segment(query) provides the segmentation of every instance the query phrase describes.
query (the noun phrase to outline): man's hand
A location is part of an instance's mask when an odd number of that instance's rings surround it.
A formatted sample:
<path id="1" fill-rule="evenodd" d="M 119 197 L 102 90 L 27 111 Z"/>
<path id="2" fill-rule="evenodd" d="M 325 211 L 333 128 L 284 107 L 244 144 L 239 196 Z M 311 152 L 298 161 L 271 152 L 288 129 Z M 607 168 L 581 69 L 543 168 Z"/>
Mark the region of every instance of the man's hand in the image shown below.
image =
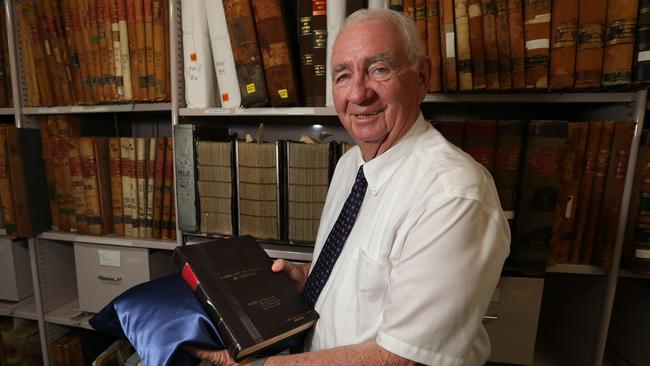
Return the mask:
<path id="1" fill-rule="evenodd" d="M 272 272 L 282 272 L 290 278 L 294 284 L 298 291 L 302 291 L 303 288 L 308 276 L 311 264 L 311 263 L 296 265 L 288 261 L 281 259 L 277 259 L 272 266 Z"/>
<path id="2" fill-rule="evenodd" d="M 183 349 L 195 357 L 201 360 L 208 361 L 212 364 L 216 366 L 242 366 L 250 364 L 249 360 L 245 360 L 240 363 L 235 362 L 227 350 L 212 350 L 200 349 L 193 347 L 189 345 L 185 345 Z"/>

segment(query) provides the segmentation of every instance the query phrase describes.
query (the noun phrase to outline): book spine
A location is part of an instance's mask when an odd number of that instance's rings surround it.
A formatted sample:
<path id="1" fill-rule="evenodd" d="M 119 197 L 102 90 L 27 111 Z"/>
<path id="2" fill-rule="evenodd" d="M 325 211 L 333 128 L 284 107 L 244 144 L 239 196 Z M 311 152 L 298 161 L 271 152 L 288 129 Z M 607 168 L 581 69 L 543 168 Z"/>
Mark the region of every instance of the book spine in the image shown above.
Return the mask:
<path id="1" fill-rule="evenodd" d="M 498 120 L 497 125 L 496 137 L 494 178 L 503 211 L 514 211 L 516 207 L 516 196 L 519 185 L 519 178 L 521 171 L 521 167 L 522 154 L 524 146 L 524 139 L 526 135 L 527 121 L 518 121 Z"/>
<path id="2" fill-rule="evenodd" d="M 437 121 L 434 126 L 447 140 L 456 146 L 462 149 L 464 145 L 465 125 L 465 121 Z"/>
<path id="3" fill-rule="evenodd" d="M 113 214 L 114 231 L 117 236 L 124 236 L 124 212 L 122 186 L 121 159 L 121 152 L 120 139 L 117 137 L 109 138 L 110 177 Z"/>
<path id="4" fill-rule="evenodd" d="M 574 82 L 575 61 L 577 40 L 577 28 L 579 4 L 579 0 L 567 0 L 563 1 L 554 1 L 551 19 L 551 33 L 549 83 L 549 89 L 566 89 L 573 88 Z"/>
<path id="5" fill-rule="evenodd" d="M 600 87 L 603 62 L 603 52 L 605 37 L 605 30 L 607 19 L 607 0 L 580 0 L 579 12 L 575 76 L 575 88 L 589 88 Z"/>
<path id="6" fill-rule="evenodd" d="M 457 52 L 457 63 L 459 87 L 460 91 L 470 91 L 473 89 L 472 60 L 470 40 L 469 18 L 468 7 L 468 0 L 454 0 L 454 10 L 455 28 Z"/>
<path id="7" fill-rule="evenodd" d="M 197 232 L 199 227 L 198 216 L 198 204 L 196 188 L 196 165 L 194 143 L 194 133 L 193 126 L 189 125 L 176 125 L 174 133 L 174 147 L 176 166 L 176 185 L 177 189 L 179 213 L 178 220 L 178 225 L 181 231 L 186 232 Z"/>
<path id="8" fill-rule="evenodd" d="M 526 88 L 533 89 L 546 89 L 548 85 L 549 50 L 550 40 L 551 0 L 524 0 L 524 28 L 526 52 L 525 65 L 526 63 Z"/>
<path id="9" fill-rule="evenodd" d="M 95 103 L 105 102 L 103 78 L 101 65 L 98 32 L 96 0 L 84 0 L 86 7 L 86 20 L 87 31 L 86 29 L 89 44 L 91 68 L 93 75 L 93 89 L 95 93 Z"/>
<path id="10" fill-rule="evenodd" d="M 70 136 L 61 134 L 58 140 L 59 144 L 59 151 L 61 162 L 61 167 L 62 169 L 60 182 L 62 182 L 62 202 L 59 204 L 62 211 L 62 216 L 65 213 L 68 219 L 69 226 L 68 224 L 67 230 L 74 231 L 77 226 L 77 216 L 74 207 L 74 203 L 75 201 L 72 184 L 72 176 L 68 173 L 70 172 L 69 155 L 69 148 L 70 150 L 69 142 Z M 84 211 L 84 219 L 85 217 L 85 209 Z"/>
<path id="11" fill-rule="evenodd" d="M 402 6 L 404 15 L 405 15 L 410 18 L 413 19 L 414 15 L 414 1 L 416 0 L 402 0 Z"/>
<path id="12" fill-rule="evenodd" d="M 442 91 L 442 79 L 441 81 L 442 63 L 440 37 L 440 11 L 439 0 L 426 0 L 426 13 L 427 53 L 430 59 L 431 65 L 431 72 L 428 92 L 433 93 L 437 93 Z"/>
<path id="13" fill-rule="evenodd" d="M 54 161 L 56 158 L 56 150 L 47 126 L 47 116 L 40 116 L 38 119 L 39 128 L 41 135 L 41 140 L 43 153 L 42 157 L 44 161 L 46 179 L 49 204 L 52 218 L 52 228 L 55 232 L 60 230 L 60 215 L 56 188 L 57 184 L 55 177 L 55 165 Z M 0 194 L 0 207 L 2 204 L 2 197 Z M 0 208 L 0 215 L 2 215 L 1 210 L 3 209 Z M 0 132 L 0 139 L 2 136 Z M 5 151 L 6 149 L 6 142 L 5 144 Z"/>
<path id="14" fill-rule="evenodd" d="M 56 105 L 57 100 L 51 82 L 51 78 L 53 71 L 50 66 L 49 72 L 45 46 L 39 27 L 40 21 L 37 16 L 35 2 L 30 0 L 23 1 L 23 9 L 26 15 L 30 31 L 30 38 L 31 47 L 35 70 L 35 74 L 38 79 L 38 88 L 42 104 L 45 106 L 51 106 Z"/>
<path id="15" fill-rule="evenodd" d="M 133 222 L 134 218 L 132 214 L 133 206 L 131 188 L 131 180 L 130 178 L 134 169 L 135 161 L 131 160 L 131 151 L 134 150 L 134 142 L 132 138 L 128 138 L 122 137 L 120 141 L 121 170 L 122 188 L 124 235 L 128 237 L 133 237 Z"/>
<path id="16" fill-rule="evenodd" d="M 309 107 L 314 106 L 313 85 L 313 80 L 312 76 L 314 72 L 313 53 L 312 9 L 312 0 L 298 0 L 298 14 L 299 42 L 301 73 L 301 88 L 303 99 L 303 105 Z"/>
<path id="17" fill-rule="evenodd" d="M 639 0 L 639 6 L 637 22 L 634 61 L 634 82 L 638 84 L 650 81 L 650 0 Z"/>
<path id="18" fill-rule="evenodd" d="M 94 145 L 92 137 L 79 137 L 79 153 L 81 160 L 81 165 L 83 177 L 84 198 L 86 211 L 86 216 L 88 233 L 92 235 L 102 235 L 101 211 L 99 199 L 99 191 L 97 179 L 97 162 L 95 158 Z"/>
<path id="19" fill-rule="evenodd" d="M 403 4 L 403 0 L 390 0 L 389 3 L 389 9 L 396 11 L 403 12 L 404 10 Z"/>
<path id="20" fill-rule="evenodd" d="M 636 28 L 636 19 L 638 7 L 638 0 L 609 0 L 607 11 L 607 23 L 603 61 L 602 86 L 629 85 L 632 79 L 632 61 L 634 53 L 634 40 Z"/>
<path id="21" fill-rule="evenodd" d="M 84 177 L 82 167 L 82 162 L 80 152 L 79 141 L 79 137 L 70 137 L 66 139 L 68 143 L 68 154 L 67 156 L 71 188 L 76 226 L 73 230 L 81 234 L 85 234 L 89 233 L 88 228 L 87 211 L 85 193 Z"/>
<path id="22" fill-rule="evenodd" d="M 512 70 L 510 44 L 508 0 L 496 0 L 495 6 L 497 10 L 495 22 L 496 22 L 496 37 L 498 53 L 498 65 L 500 90 L 508 90 L 512 88 Z"/>
<path id="23" fill-rule="evenodd" d="M 458 89 L 458 85 L 456 61 L 456 46 L 454 21 L 453 0 L 440 0 L 441 36 L 441 42 L 442 72 L 442 80 L 445 91 L 455 91 Z"/>
<path id="24" fill-rule="evenodd" d="M 144 56 L 146 67 L 146 75 L 140 75 L 140 79 L 145 79 L 140 82 L 146 84 L 147 96 L 147 100 L 152 101 L 156 99 L 155 82 L 154 50 L 154 36 L 153 13 L 153 0 L 146 0 L 143 2 L 144 22 L 144 34 L 145 38 L 144 51 Z"/>
<path id="25" fill-rule="evenodd" d="M 142 0 L 126 0 L 126 25 L 128 40 L 129 61 L 132 92 L 132 97 L 133 101 L 141 101 L 142 97 L 141 93 L 142 89 L 139 81 L 141 49 L 139 47 L 141 41 L 144 48 L 144 31 L 142 15 Z M 140 23 L 138 23 L 138 15 L 140 15 Z"/>
<path id="26" fill-rule="evenodd" d="M 109 140 L 105 137 L 93 137 L 96 166 L 96 172 L 98 187 L 98 194 L 100 206 L 101 229 L 103 235 L 114 233 L 114 226 L 112 202 L 111 183 L 111 167 L 109 147 Z"/>
<path id="27" fill-rule="evenodd" d="M 48 66 L 51 73 L 51 80 L 61 86 L 54 89 L 57 105 L 71 105 L 73 101 L 71 86 L 68 84 L 68 80 L 61 49 L 59 43 L 59 34 L 54 19 L 54 15 L 50 1 L 35 2 L 37 15 L 42 20 L 39 31 L 44 35 L 43 42 L 48 62 Z"/>
<path id="28" fill-rule="evenodd" d="M 63 2 L 65 4 L 64 11 L 68 10 L 69 16 L 69 22 L 71 26 L 71 31 L 68 36 L 68 27 L 66 27 L 66 36 L 67 34 L 69 44 L 74 44 L 74 49 L 70 54 L 71 59 L 76 59 L 79 66 L 79 72 L 81 79 L 82 94 L 83 98 L 79 101 L 83 104 L 92 104 L 94 100 L 94 95 L 92 87 L 90 68 L 90 56 L 86 51 L 83 38 L 81 21 L 78 2 L 77 0 L 67 0 Z"/>
<path id="29" fill-rule="evenodd" d="M 153 238 L 153 222 L 154 198 L 155 180 L 157 144 L 157 138 L 151 138 L 147 141 L 149 142 L 148 150 L 147 173 L 147 184 L 146 191 L 147 195 L 146 202 L 146 221 L 145 223 L 146 231 L 145 238 Z"/>
<path id="30" fill-rule="evenodd" d="M 74 85 L 74 104 L 83 104 L 85 98 L 83 82 L 80 66 L 77 46 L 75 42 L 74 31 L 70 9 L 69 1 L 61 1 L 56 3 L 60 6 L 60 10 L 59 17 L 55 18 L 55 21 L 60 29 L 62 39 L 61 44 L 63 47 L 62 51 L 69 63 L 69 67 L 70 77 L 72 81 L 70 85 Z M 56 5 L 52 5 L 56 9 Z"/>
<path id="31" fill-rule="evenodd" d="M 280 0 L 260 2 L 256 1 L 252 2 L 252 7 L 257 29 L 270 102 L 271 107 L 279 107 L 298 106 L 300 99 L 297 90 L 294 71 L 293 58 L 290 53 L 288 38 Z"/>
<path id="32" fill-rule="evenodd" d="M 146 238 L 146 199 L 147 195 L 146 191 L 147 179 L 146 174 L 147 170 L 146 168 L 148 147 L 144 138 L 136 138 L 136 167 L 137 201 L 137 212 L 138 234 L 140 238 Z"/>
<path id="33" fill-rule="evenodd" d="M 112 36 L 113 62 L 115 68 L 114 77 L 114 82 L 116 86 L 117 98 L 118 101 L 124 100 L 125 96 L 121 54 L 121 44 L 117 1 L 121 0 L 109 0 L 110 6 L 109 12 Z"/>
<path id="34" fill-rule="evenodd" d="M 481 7 L 481 0 L 468 0 L 468 16 L 469 34 L 471 57 L 473 84 L 473 90 L 482 90 L 486 88 L 486 73 L 485 69 L 486 53 L 484 47 L 483 18 Z"/>
<path id="35" fill-rule="evenodd" d="M 269 100 L 266 88 L 266 83 L 255 28 L 255 24 L 249 0 L 224 0 L 223 3 L 237 73 L 242 102 L 242 106 L 247 107 L 255 107 L 267 105 Z"/>
<path id="36" fill-rule="evenodd" d="M 415 22 L 418 33 L 419 38 L 421 47 L 425 53 L 427 49 L 427 28 L 426 5 L 426 0 L 414 0 L 414 14 L 413 18 Z"/>
<path id="37" fill-rule="evenodd" d="M 481 10 L 483 21 L 483 39 L 486 61 L 485 60 L 486 80 L 486 85 L 488 90 L 500 90 L 499 71 L 499 55 L 497 41 L 497 34 L 496 23 L 497 9 L 496 0 L 481 0 Z"/>
<path id="38" fill-rule="evenodd" d="M 119 56 L 122 74 L 123 98 L 124 101 L 130 101 L 134 99 L 133 88 L 135 87 L 131 81 L 131 73 L 137 71 L 131 69 L 130 50 L 130 38 L 127 22 L 127 6 L 126 0 L 117 0 L 117 5 L 116 9 L 118 24 L 118 28 L 120 45 L 119 48 L 120 52 Z M 115 28 L 113 25 L 113 30 L 115 34 Z"/>
<path id="39" fill-rule="evenodd" d="M 114 54 L 110 13 L 110 2 L 113 0 L 97 0 L 97 13 L 99 49 L 101 62 L 101 78 L 103 86 L 104 96 L 105 101 L 110 102 L 114 102 L 118 101 L 117 87 L 115 83 L 115 77 Z"/>
<path id="40" fill-rule="evenodd" d="M 525 48 L 524 26 L 523 19 L 523 9 L 521 0 L 508 0 L 508 18 L 509 24 L 511 61 L 512 73 L 512 85 L 513 89 L 522 89 L 526 87 Z"/>
<path id="41" fill-rule="evenodd" d="M 20 38 L 22 65 L 22 71 L 25 79 L 26 99 L 25 106 L 38 106 L 41 104 L 37 78 L 34 69 L 34 61 L 31 48 L 31 44 L 29 34 L 30 34 L 30 30 L 23 0 L 16 1 L 14 10 L 16 15 L 16 20 L 18 31 L 21 35 L 25 35 Z"/>
<path id="42" fill-rule="evenodd" d="M 163 101 L 168 99 L 169 95 L 167 87 L 168 72 L 166 72 L 166 65 L 169 63 L 167 50 L 168 39 L 165 34 L 165 29 L 167 21 L 164 15 L 164 10 L 166 2 L 162 0 L 152 0 L 152 7 L 153 39 L 153 70 L 154 93 L 156 101 Z M 216 7 L 223 8 L 222 2 L 218 1 Z M 225 17 L 222 23 L 225 29 Z M 233 71 L 234 69 L 234 60 L 233 62 Z"/>
<path id="43" fill-rule="evenodd" d="M 157 138 L 157 145 L 156 162 L 154 184 L 154 199 L 153 224 L 152 237 L 155 239 L 161 239 L 161 225 L 163 205 L 164 174 L 166 147 L 166 138 Z"/>
<path id="44" fill-rule="evenodd" d="M 465 128 L 464 151 L 471 155 L 476 161 L 483 165 L 486 169 L 492 173 L 494 173 L 495 161 L 495 149 L 497 126 L 497 121 L 493 120 L 477 120 L 475 121 L 467 121 Z"/>
<path id="45" fill-rule="evenodd" d="M 17 232 L 15 210 L 14 201 L 12 191 L 12 184 L 9 169 L 9 158 L 7 148 L 6 128 L 0 128 L 0 206 L 2 210 L 2 217 L 4 225 L 8 235 L 13 239 L 17 238 Z"/>
<path id="46" fill-rule="evenodd" d="M 319 107 L 324 107 L 326 103 L 326 80 L 327 46 L 327 4 L 326 0 L 312 0 L 312 43 L 314 72 L 312 78 L 313 93 L 314 99 L 314 106 Z"/>
<path id="47" fill-rule="evenodd" d="M 163 202 L 161 218 L 161 239 L 171 239 L 170 231 L 171 211 L 171 202 L 173 198 L 174 162 L 174 142 L 171 137 L 166 137 L 167 140 L 165 144 L 165 161 L 164 170 L 163 193 Z M 176 169 L 178 169 L 177 165 Z"/>

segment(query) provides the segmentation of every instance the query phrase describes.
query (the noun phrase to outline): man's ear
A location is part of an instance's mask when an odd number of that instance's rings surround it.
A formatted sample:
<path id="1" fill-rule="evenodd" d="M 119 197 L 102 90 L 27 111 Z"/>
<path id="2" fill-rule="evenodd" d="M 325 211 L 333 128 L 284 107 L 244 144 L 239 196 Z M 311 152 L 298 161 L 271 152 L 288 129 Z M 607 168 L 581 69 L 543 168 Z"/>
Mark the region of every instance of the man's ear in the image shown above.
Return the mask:
<path id="1" fill-rule="evenodd" d="M 431 74 L 431 62 L 429 58 L 424 55 L 420 60 L 418 66 L 418 77 L 419 85 L 418 85 L 422 99 L 427 94 L 429 87 L 429 82 Z"/>

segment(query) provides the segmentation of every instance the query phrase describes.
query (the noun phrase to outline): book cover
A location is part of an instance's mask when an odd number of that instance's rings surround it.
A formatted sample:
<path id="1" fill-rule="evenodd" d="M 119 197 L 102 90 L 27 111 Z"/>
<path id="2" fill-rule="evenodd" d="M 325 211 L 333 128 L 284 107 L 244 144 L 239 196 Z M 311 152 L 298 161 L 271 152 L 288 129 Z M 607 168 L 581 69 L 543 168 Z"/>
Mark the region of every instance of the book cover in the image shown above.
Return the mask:
<path id="1" fill-rule="evenodd" d="M 650 0 L 639 0 L 639 6 L 636 32 L 634 62 L 634 83 L 647 83 L 650 79 Z"/>
<path id="2" fill-rule="evenodd" d="M 457 60 L 458 77 L 459 87 L 460 91 L 473 91 L 472 58 L 470 33 L 468 0 L 454 0 L 454 6 L 453 10 L 455 22 L 455 28 L 457 52 L 456 56 Z"/>
<path id="3" fill-rule="evenodd" d="M 526 51 L 525 63 L 526 77 L 526 88 L 535 89 L 546 89 L 548 85 L 549 50 L 550 36 L 551 8 L 551 0 L 524 0 L 524 31 Z"/>
<path id="4" fill-rule="evenodd" d="M 454 9 L 453 0 L 440 0 L 440 35 L 441 39 L 440 44 L 441 48 L 442 68 L 442 81 L 445 91 L 456 91 L 458 87 L 458 83 L 456 61 L 456 48 L 454 18 Z"/>
<path id="5" fill-rule="evenodd" d="M 426 14 L 427 54 L 431 62 L 431 72 L 428 91 L 432 93 L 437 93 L 442 91 L 441 71 L 442 65 L 440 38 L 440 23 L 439 0 L 426 0 L 425 6 Z"/>
<path id="6" fill-rule="evenodd" d="M 483 23 L 484 17 L 482 13 L 481 4 L 481 0 L 468 0 L 467 6 L 469 33 L 471 59 L 473 82 L 473 86 L 474 90 L 482 90 L 486 88 L 486 72 L 485 67 L 486 55 L 486 51 L 484 47 L 484 33 Z"/>
<path id="7" fill-rule="evenodd" d="M 575 88 L 586 88 L 599 87 L 601 84 L 601 77 L 603 61 L 603 51 L 605 35 L 605 27 L 607 18 L 607 0 L 580 0 L 579 8 L 577 45 L 575 73 Z"/>
<path id="8" fill-rule="evenodd" d="M 554 1 L 552 5 L 552 10 L 550 56 L 549 89 L 566 89 L 573 88 L 577 37 L 577 28 L 579 4 L 579 0 L 565 0 L 563 1 Z"/>
<path id="9" fill-rule="evenodd" d="M 310 329 L 317 321 L 318 315 L 314 309 L 309 306 L 285 274 L 271 272 L 271 260 L 258 243 L 250 235 L 234 239 L 222 239 L 177 247 L 172 256 L 174 264 L 193 291 L 217 327 L 228 350 L 235 360 L 240 360 L 250 356 L 270 346 Z"/>
<path id="10" fill-rule="evenodd" d="M 523 18 L 523 9 L 521 0 L 508 0 L 508 16 L 510 39 L 510 48 L 512 75 L 512 85 L 513 89 L 522 89 L 526 86 L 525 63 L 524 29 Z"/>
<path id="11" fill-rule="evenodd" d="M 632 79 L 632 67 L 634 51 L 635 35 L 638 5 L 639 0 L 609 0 L 607 10 L 607 22 L 604 52 L 603 59 L 602 86 L 629 85 Z"/>
<path id="12" fill-rule="evenodd" d="M 496 0 L 495 4 L 496 8 L 495 26 L 496 32 L 496 38 L 498 54 L 498 62 L 499 82 L 501 90 L 508 90 L 512 88 L 512 76 L 511 53 L 509 26 L 509 19 L 508 0 Z"/>

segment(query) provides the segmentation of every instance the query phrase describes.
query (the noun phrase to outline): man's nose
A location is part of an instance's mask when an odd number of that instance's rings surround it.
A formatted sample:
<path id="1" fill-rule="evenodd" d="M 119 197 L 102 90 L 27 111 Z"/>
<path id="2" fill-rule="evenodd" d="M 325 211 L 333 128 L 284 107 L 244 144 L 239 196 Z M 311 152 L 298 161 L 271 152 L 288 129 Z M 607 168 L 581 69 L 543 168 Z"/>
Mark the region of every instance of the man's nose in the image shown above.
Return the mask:
<path id="1" fill-rule="evenodd" d="M 363 76 L 353 78 L 349 96 L 348 100 L 352 103 L 357 105 L 363 104 L 375 96 L 375 92 L 371 84 L 368 79 L 364 76 Z"/>

